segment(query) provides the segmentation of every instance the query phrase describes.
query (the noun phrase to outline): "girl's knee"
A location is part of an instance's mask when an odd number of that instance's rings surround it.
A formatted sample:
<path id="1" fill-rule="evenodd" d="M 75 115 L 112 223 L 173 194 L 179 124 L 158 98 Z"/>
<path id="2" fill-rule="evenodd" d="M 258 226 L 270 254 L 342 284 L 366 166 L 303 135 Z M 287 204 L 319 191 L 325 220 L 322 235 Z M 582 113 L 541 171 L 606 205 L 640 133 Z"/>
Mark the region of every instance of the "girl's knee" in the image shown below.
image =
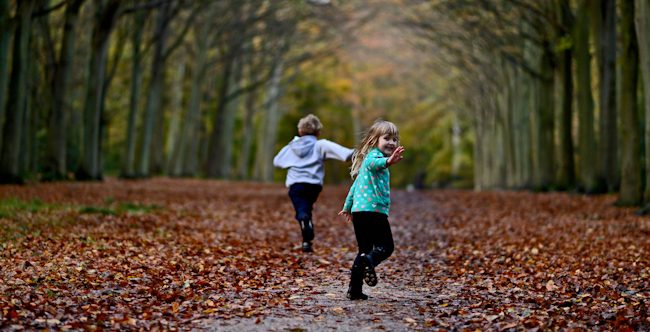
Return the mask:
<path id="1" fill-rule="evenodd" d="M 394 245 L 392 244 L 388 244 L 377 248 L 377 250 L 380 254 L 381 258 L 381 260 L 384 260 L 391 256 L 394 250 Z"/>
<path id="2" fill-rule="evenodd" d="M 391 242 L 391 244 L 386 246 L 385 249 L 385 251 L 386 257 L 390 257 L 394 251 L 394 246 Z"/>

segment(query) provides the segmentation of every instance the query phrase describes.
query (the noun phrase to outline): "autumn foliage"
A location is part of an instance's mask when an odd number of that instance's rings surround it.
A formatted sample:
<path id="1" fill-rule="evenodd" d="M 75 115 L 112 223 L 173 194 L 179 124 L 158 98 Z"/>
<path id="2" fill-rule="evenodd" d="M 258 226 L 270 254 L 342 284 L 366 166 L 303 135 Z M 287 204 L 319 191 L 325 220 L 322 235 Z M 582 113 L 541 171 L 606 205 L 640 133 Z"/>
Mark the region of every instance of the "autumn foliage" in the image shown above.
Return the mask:
<path id="1" fill-rule="evenodd" d="M 396 244 L 395 254 L 377 269 L 381 281 L 376 288 L 365 288 L 370 300 L 350 302 L 344 298 L 349 266 L 356 251 L 352 227 L 336 215 L 345 194 L 345 187 L 326 187 L 315 208 L 316 235 L 315 254 L 303 254 L 298 247 L 300 236 L 285 188 L 278 184 L 159 179 L 143 181 L 108 180 L 102 183 L 60 183 L 0 187 L 0 329 L 109 329 L 188 329 L 250 321 L 253 326 L 261 326 L 271 317 L 291 317 L 303 327 L 367 326 L 378 329 L 477 329 L 490 330 L 539 329 L 638 330 L 650 329 L 648 302 L 650 295 L 650 219 L 612 205 L 617 197 L 576 195 L 552 193 L 441 191 L 407 192 L 394 189 L 391 222 Z"/>

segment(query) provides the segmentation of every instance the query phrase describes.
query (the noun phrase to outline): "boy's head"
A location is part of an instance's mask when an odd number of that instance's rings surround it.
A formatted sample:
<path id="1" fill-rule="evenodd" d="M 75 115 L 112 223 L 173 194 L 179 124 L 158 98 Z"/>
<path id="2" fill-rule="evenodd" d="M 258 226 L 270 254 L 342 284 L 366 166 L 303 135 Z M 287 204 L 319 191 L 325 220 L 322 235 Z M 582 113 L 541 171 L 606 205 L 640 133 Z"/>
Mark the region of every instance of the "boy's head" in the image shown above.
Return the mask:
<path id="1" fill-rule="evenodd" d="M 297 127 L 298 128 L 299 136 L 309 135 L 313 135 L 318 136 L 322 127 L 320 120 L 315 115 L 309 114 L 299 120 Z"/>

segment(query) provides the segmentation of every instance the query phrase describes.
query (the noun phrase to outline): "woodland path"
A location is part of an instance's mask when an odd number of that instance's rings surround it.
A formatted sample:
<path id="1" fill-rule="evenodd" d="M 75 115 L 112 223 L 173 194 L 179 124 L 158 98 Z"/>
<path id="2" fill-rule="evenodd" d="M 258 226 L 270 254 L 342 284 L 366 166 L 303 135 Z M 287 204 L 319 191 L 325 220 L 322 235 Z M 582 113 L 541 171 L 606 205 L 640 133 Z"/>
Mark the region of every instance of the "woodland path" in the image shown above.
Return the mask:
<path id="1" fill-rule="evenodd" d="M 279 307 L 262 320 L 254 318 L 237 318 L 226 321 L 219 321 L 207 327 L 218 330 L 239 331 L 247 330 L 292 331 L 313 331 L 326 330 L 349 331 L 364 331 L 383 330 L 394 331 L 429 328 L 437 324 L 432 320 L 424 320 L 426 308 L 435 303 L 453 298 L 455 294 L 421 271 L 440 264 L 438 255 L 431 252 L 432 246 L 446 246 L 436 218 L 436 206 L 427 201 L 427 197 L 417 192 L 411 193 L 398 191 L 393 194 L 395 205 L 402 204 L 402 208 L 397 209 L 391 218 L 393 231 L 397 249 L 394 255 L 376 269 L 381 279 L 377 287 L 364 286 L 364 292 L 370 297 L 368 301 L 351 301 L 345 298 L 349 277 L 349 266 L 354 258 L 354 234 L 351 226 L 341 218 L 334 220 L 334 226 L 326 221 L 317 221 L 321 229 L 324 222 L 330 229 L 324 234 L 337 234 L 329 239 L 317 242 L 319 246 L 332 245 L 337 259 L 320 254 L 318 249 L 314 254 L 305 254 L 305 259 L 320 265 L 313 272 L 307 271 L 296 285 L 290 308 Z M 326 202 L 318 204 L 319 215 L 323 215 L 323 205 L 336 204 L 327 191 L 321 200 Z M 401 239 L 407 239 L 414 243 L 402 243 Z M 318 238 L 323 238 L 323 232 L 319 230 Z M 335 261 L 331 265 L 325 262 Z M 447 325 L 443 321 L 441 327 Z"/>
<path id="2" fill-rule="evenodd" d="M 181 329 L 287 331 L 356 330 L 554 330 L 572 328 L 591 330 L 649 330 L 648 301 L 650 294 L 650 218 L 635 216 L 633 210 L 613 206 L 615 196 L 588 196 L 560 193 L 442 191 L 392 191 L 393 204 L 390 218 L 396 245 L 395 255 L 378 267 L 380 282 L 375 288 L 365 287 L 369 301 L 347 301 L 344 295 L 356 246 L 352 226 L 336 215 L 346 194 L 345 186 L 326 186 L 315 208 L 316 253 L 306 255 L 299 250 L 300 234 L 284 186 L 271 184 L 157 178 L 140 181 L 107 180 L 101 183 L 56 183 L 21 186 L 0 186 L 1 201 L 39 201 L 31 206 L 0 210 L 0 266 L 0 328 L 11 330 L 27 328 Z"/>

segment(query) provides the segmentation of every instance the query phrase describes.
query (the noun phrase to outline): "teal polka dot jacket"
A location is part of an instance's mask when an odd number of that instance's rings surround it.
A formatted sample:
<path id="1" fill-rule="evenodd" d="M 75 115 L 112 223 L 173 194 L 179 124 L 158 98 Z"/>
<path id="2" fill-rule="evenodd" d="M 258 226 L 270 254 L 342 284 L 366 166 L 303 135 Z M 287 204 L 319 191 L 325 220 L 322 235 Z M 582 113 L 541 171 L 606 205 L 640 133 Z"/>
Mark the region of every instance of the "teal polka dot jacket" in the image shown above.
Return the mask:
<path id="1" fill-rule="evenodd" d="M 358 174 L 349 191 L 344 204 L 343 211 L 350 212 L 377 212 L 389 215 L 390 201 L 390 174 L 387 163 L 388 158 L 376 147 L 369 151 L 360 168 Z"/>

